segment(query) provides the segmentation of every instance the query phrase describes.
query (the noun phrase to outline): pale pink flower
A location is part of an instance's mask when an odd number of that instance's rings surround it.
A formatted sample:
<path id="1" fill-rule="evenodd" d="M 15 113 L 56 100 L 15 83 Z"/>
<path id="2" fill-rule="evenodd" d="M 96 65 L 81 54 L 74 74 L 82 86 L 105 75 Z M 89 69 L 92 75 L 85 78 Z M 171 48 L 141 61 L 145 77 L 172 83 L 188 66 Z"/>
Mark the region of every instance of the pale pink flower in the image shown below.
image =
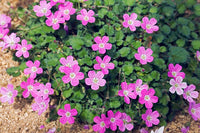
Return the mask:
<path id="1" fill-rule="evenodd" d="M 145 89 L 141 91 L 141 97 L 139 99 L 139 103 L 141 104 L 145 104 L 145 107 L 148 108 L 152 108 L 153 106 L 152 102 L 153 103 L 157 103 L 158 101 L 158 97 L 153 95 L 155 94 L 155 90 L 151 88 L 152 89 L 147 90 Z"/>
<path id="2" fill-rule="evenodd" d="M 192 84 L 188 86 L 184 89 L 184 91 L 183 95 L 184 99 L 185 99 L 189 102 L 194 102 L 193 98 L 198 98 L 199 93 L 197 92 L 199 91 L 194 91 L 196 88 L 196 86 Z"/>
<path id="3" fill-rule="evenodd" d="M 197 60 L 200 61 L 200 51 L 197 51 L 196 54 Z"/>
<path id="4" fill-rule="evenodd" d="M 64 3 L 66 1 L 64 0 L 49 0 L 51 1 L 50 4 L 52 6 L 54 6 L 58 3 Z"/>
<path id="5" fill-rule="evenodd" d="M 54 128 L 49 129 L 47 133 L 55 133 L 56 131 L 56 127 L 52 127 Z"/>
<path id="6" fill-rule="evenodd" d="M 0 28 L 0 41 L 2 38 L 2 41 L 4 37 L 8 34 L 9 30 L 10 29 L 5 29 L 1 27 Z"/>
<path id="7" fill-rule="evenodd" d="M 33 97 L 35 97 L 38 95 L 33 92 L 36 90 L 36 86 L 40 85 L 40 83 L 33 83 L 35 82 L 34 79 L 28 78 L 26 83 L 25 81 L 21 82 L 20 87 L 21 85 L 21 88 L 25 89 L 22 94 L 24 98 L 25 98 L 29 97 L 30 93 Z"/>
<path id="8" fill-rule="evenodd" d="M 40 96 L 34 98 L 35 102 L 35 104 L 34 102 L 31 106 L 34 111 L 38 111 L 38 115 L 40 115 L 47 110 L 50 100 L 49 98 L 45 99 L 42 97 L 38 97 Z"/>
<path id="9" fill-rule="evenodd" d="M 153 131 L 150 132 L 153 133 L 163 133 L 164 131 L 164 126 L 160 127 L 160 128 L 155 130 L 155 132 Z"/>
<path id="10" fill-rule="evenodd" d="M 105 76 L 104 75 L 100 70 L 99 72 L 98 70 L 97 75 L 95 71 L 89 71 L 88 74 L 89 78 L 86 78 L 85 81 L 86 85 L 91 85 L 91 88 L 94 90 L 98 90 L 100 85 L 102 87 L 106 84 L 106 80 L 102 78 Z"/>
<path id="11" fill-rule="evenodd" d="M 50 95 L 54 94 L 54 91 L 51 87 L 51 83 L 46 83 L 46 85 L 42 84 L 38 85 L 36 88 L 37 90 L 33 92 L 36 93 L 37 96 L 42 97 L 44 98 L 42 99 L 47 99 L 49 96 Z"/>
<path id="12" fill-rule="evenodd" d="M 144 129 L 146 128 L 141 128 L 143 129 L 140 129 L 140 133 L 148 133 L 148 130 Z"/>
<path id="13" fill-rule="evenodd" d="M 60 7 L 59 5 L 59 10 L 66 21 L 70 20 L 70 15 L 73 15 L 76 11 L 75 7 L 74 9 L 73 7 L 73 3 L 68 1 L 67 2 L 66 1 L 64 5 L 63 3 Z"/>
<path id="14" fill-rule="evenodd" d="M 32 47 L 32 45 L 30 44 L 27 45 L 27 42 L 24 38 L 21 43 L 23 44 L 21 45 L 17 45 L 16 51 L 17 49 L 18 51 L 14 54 L 18 57 L 21 57 L 23 54 L 24 58 L 28 58 L 29 56 L 29 54 L 28 49 L 29 51 Z"/>
<path id="15" fill-rule="evenodd" d="M 71 109 L 70 104 L 65 104 L 64 107 L 64 109 L 59 109 L 57 113 L 57 114 L 61 116 L 60 121 L 60 123 L 65 124 L 68 122 L 69 124 L 73 124 L 74 122 L 74 117 L 72 116 L 76 116 L 78 113 L 76 109 Z"/>
<path id="16" fill-rule="evenodd" d="M 185 76 L 185 73 L 183 72 L 179 72 L 182 70 L 182 66 L 181 66 L 178 64 L 177 63 L 174 67 L 174 65 L 170 63 L 168 66 L 169 72 L 168 73 L 168 77 L 171 77 L 175 79 L 176 77 L 181 76 L 184 80 Z"/>
<path id="17" fill-rule="evenodd" d="M 1 98 L 0 96 L 0 100 L 2 103 L 9 102 L 7 103 L 12 104 L 14 101 L 14 97 L 16 97 L 18 93 L 18 91 L 16 90 L 14 90 L 14 86 L 12 84 L 8 84 L 7 87 L 8 88 L 2 87 L 0 90 L 0 94 L 2 94 Z"/>
<path id="18" fill-rule="evenodd" d="M 81 9 L 80 14 L 81 12 L 81 15 L 77 15 L 76 19 L 82 21 L 83 26 L 84 25 L 87 25 L 89 21 L 89 23 L 94 23 L 95 22 L 95 18 L 91 16 L 93 16 L 95 14 L 93 10 L 89 10 L 88 13 L 86 9 Z"/>
<path id="19" fill-rule="evenodd" d="M 11 18 L 10 17 L 5 15 L 6 14 L 1 14 L 0 17 L 0 21 L 1 19 L 0 23 L 0 27 L 5 28 L 9 28 L 9 24 L 11 23 Z"/>
<path id="20" fill-rule="evenodd" d="M 141 26 L 145 31 L 146 29 L 146 32 L 150 34 L 154 32 L 154 31 L 158 31 L 159 29 L 159 27 L 155 25 L 157 22 L 158 21 L 154 18 L 151 18 L 149 21 L 148 17 L 145 17 L 142 19 L 143 23 L 142 22 Z"/>
<path id="21" fill-rule="evenodd" d="M 188 108 L 189 113 L 195 121 L 199 120 L 200 118 L 200 103 L 196 104 L 195 102 L 190 102 L 189 105 L 189 110 Z"/>
<path id="22" fill-rule="evenodd" d="M 0 41 L 0 48 L 2 48 L 2 52 L 6 47 L 6 43 L 4 41 Z"/>
<path id="23" fill-rule="evenodd" d="M 138 48 L 138 53 L 137 53 L 134 55 L 137 60 L 139 60 L 142 65 L 143 65 L 147 64 L 147 62 L 152 62 L 154 58 L 155 57 L 151 56 L 153 52 L 151 49 L 152 48 L 148 48 L 146 51 L 145 48 L 142 46 Z"/>
<path id="24" fill-rule="evenodd" d="M 13 33 L 9 36 L 6 35 L 4 38 L 4 42 L 6 43 L 6 47 L 5 48 L 11 47 L 9 48 L 11 49 L 16 49 L 19 41 L 20 41 L 20 38 L 15 36 L 17 35 L 14 33 Z"/>
<path id="25" fill-rule="evenodd" d="M 40 61 L 36 60 L 33 64 L 33 62 L 29 60 L 29 61 L 26 62 L 26 64 L 29 68 L 24 69 L 24 74 L 28 75 L 29 74 L 30 74 L 30 78 L 35 79 L 36 78 L 36 74 L 40 74 L 43 73 L 43 69 L 38 67 L 40 66 Z"/>
<path id="26" fill-rule="evenodd" d="M 103 60 L 100 58 L 102 57 L 96 56 L 96 60 L 98 64 L 96 64 L 94 65 L 94 69 L 97 70 L 102 69 L 100 70 L 104 73 L 102 74 L 108 74 L 109 73 L 108 69 L 114 69 L 114 65 L 115 66 L 113 63 L 109 63 L 111 59 L 111 57 L 107 55 L 103 58 Z"/>
<path id="27" fill-rule="evenodd" d="M 131 117 L 125 113 L 122 113 L 121 118 L 119 118 L 123 121 L 123 125 L 119 127 L 119 130 L 123 132 L 125 131 L 125 129 L 129 130 L 130 131 L 134 128 L 133 124 L 129 122 L 131 122 Z"/>
<path id="28" fill-rule="evenodd" d="M 119 127 L 123 125 L 123 121 L 120 119 L 122 114 L 122 113 L 118 111 L 114 114 L 112 110 L 110 110 L 107 112 L 108 118 L 108 119 L 110 123 L 109 125 L 111 130 L 114 131 L 118 130 L 117 129 L 117 126 L 119 126 Z"/>
<path id="29" fill-rule="evenodd" d="M 141 79 L 137 79 L 136 82 L 135 84 L 134 82 L 135 90 L 136 94 L 140 97 L 141 95 L 141 91 L 145 89 L 146 90 L 148 90 L 148 85 L 146 84 L 142 85 L 142 80 Z"/>
<path id="30" fill-rule="evenodd" d="M 130 17 L 129 16 L 128 14 L 124 14 L 123 16 L 124 20 L 123 25 L 126 29 L 127 28 L 129 27 L 131 31 L 135 31 L 137 26 L 138 28 L 141 24 L 142 23 L 138 20 L 136 20 L 137 18 L 137 14 L 136 13 L 132 13 Z"/>
<path id="31" fill-rule="evenodd" d="M 184 90 L 187 86 L 187 83 L 186 82 L 182 82 L 183 78 L 180 76 L 178 76 L 175 80 L 173 79 L 170 80 L 170 85 L 172 85 L 172 87 L 170 87 L 169 91 L 174 94 L 175 92 L 175 90 L 178 95 L 182 95 L 183 93 L 182 87 Z"/>
<path id="32" fill-rule="evenodd" d="M 98 36 L 94 38 L 94 41 L 98 44 L 94 44 L 93 43 L 92 48 L 94 51 L 100 50 L 99 51 L 100 54 L 105 54 L 106 52 L 106 50 L 110 50 L 112 48 L 112 44 L 106 42 L 110 41 L 109 40 L 109 37 L 105 36 L 104 35 L 101 40 L 101 37 Z"/>
<path id="33" fill-rule="evenodd" d="M 60 63 L 65 66 L 60 66 L 59 70 L 61 71 L 59 72 L 64 72 L 64 69 L 69 68 L 67 67 L 71 68 L 74 66 L 72 65 L 78 64 L 77 60 L 73 60 L 73 56 L 67 56 L 66 60 L 63 56 L 60 60 Z"/>
<path id="34" fill-rule="evenodd" d="M 40 7 L 39 5 L 35 5 L 33 8 L 33 11 L 37 13 L 35 14 L 39 17 L 46 16 L 47 17 L 51 14 L 51 10 L 50 10 L 52 7 L 49 2 L 48 4 L 47 1 L 43 0 L 41 1 L 40 2 Z"/>
<path id="35" fill-rule="evenodd" d="M 108 118 L 106 118 L 105 114 L 101 114 L 101 119 L 99 116 L 95 116 L 94 119 L 93 119 L 96 124 L 94 126 L 93 124 L 93 129 L 95 132 L 99 131 L 99 133 L 104 133 L 106 130 L 106 128 L 109 128 L 109 122 Z"/>
<path id="36" fill-rule="evenodd" d="M 76 64 L 72 66 L 72 68 L 67 67 L 63 69 L 63 70 L 66 75 L 62 77 L 62 79 L 64 83 L 69 83 L 70 81 L 72 86 L 77 86 L 79 84 L 79 80 L 82 80 L 84 78 L 84 74 L 82 72 L 78 72 L 80 71 L 80 69 L 79 65 Z"/>
<path id="37" fill-rule="evenodd" d="M 130 104 L 130 97 L 132 99 L 136 99 L 137 98 L 137 94 L 135 92 L 135 87 L 133 83 L 130 83 L 129 86 L 126 82 L 122 82 L 121 85 L 122 90 L 119 90 L 118 93 L 119 96 L 124 97 L 124 99 L 125 103 Z"/>
<path id="38" fill-rule="evenodd" d="M 147 127 L 152 127 L 153 123 L 154 125 L 158 125 L 160 123 L 159 119 L 156 118 L 160 116 L 159 115 L 158 111 L 156 111 L 152 112 L 152 109 L 147 109 L 145 113 L 146 114 L 142 114 L 142 118 L 146 123 Z"/>
<path id="39" fill-rule="evenodd" d="M 181 130 L 182 133 L 187 133 L 189 131 L 189 127 L 182 127 Z"/>
<path id="40" fill-rule="evenodd" d="M 60 23 L 64 23 L 65 21 L 66 20 L 62 17 L 60 16 L 62 16 L 61 12 L 57 11 L 56 10 L 55 14 L 50 14 L 52 15 L 48 16 L 46 22 L 47 26 L 52 26 L 54 30 L 58 30 L 60 27 Z"/>

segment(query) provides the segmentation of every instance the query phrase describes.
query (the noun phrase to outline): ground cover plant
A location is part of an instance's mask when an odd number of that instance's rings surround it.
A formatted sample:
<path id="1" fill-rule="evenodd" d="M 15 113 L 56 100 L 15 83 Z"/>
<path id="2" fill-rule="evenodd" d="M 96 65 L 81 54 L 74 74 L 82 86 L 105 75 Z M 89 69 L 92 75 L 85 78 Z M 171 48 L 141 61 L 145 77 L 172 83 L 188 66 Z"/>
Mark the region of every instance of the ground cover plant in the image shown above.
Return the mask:
<path id="1" fill-rule="evenodd" d="M 0 30 L 1 46 L 5 50 L 15 50 L 14 59 L 20 62 L 20 66 L 7 69 L 8 73 L 14 76 L 18 76 L 23 72 L 27 75 L 21 85 L 14 90 L 12 85 L 1 89 L 1 102 L 6 102 L 13 103 L 13 98 L 17 95 L 26 98 L 33 98 L 35 102 L 32 106 L 33 110 L 38 112 L 39 115 L 45 112 L 51 99 L 57 99 L 57 106 L 51 110 L 49 121 L 60 119 L 61 124 L 74 124 L 74 117 L 83 122 L 93 124 L 94 131 L 105 132 L 134 130 L 134 128 L 151 127 L 154 125 L 165 126 L 167 121 L 172 120 L 176 112 L 182 109 L 185 105 L 189 106 L 189 112 L 195 120 L 199 120 L 200 104 L 194 102 L 198 96 L 200 72 L 199 63 L 200 57 L 199 53 L 200 45 L 199 33 L 200 25 L 198 21 L 200 6 L 194 0 L 178 1 L 174 2 L 170 0 L 166 1 L 158 0 L 131 1 L 127 0 L 91 0 L 85 1 L 73 0 L 69 1 L 59 0 L 57 2 L 53 1 L 41 1 L 26 9 L 19 8 L 18 12 L 10 12 L 12 17 L 20 17 L 23 21 L 23 25 L 19 26 L 16 31 L 11 31 L 8 35 L 8 30 L 11 19 L 7 16 L 1 14 L 2 21 Z"/>

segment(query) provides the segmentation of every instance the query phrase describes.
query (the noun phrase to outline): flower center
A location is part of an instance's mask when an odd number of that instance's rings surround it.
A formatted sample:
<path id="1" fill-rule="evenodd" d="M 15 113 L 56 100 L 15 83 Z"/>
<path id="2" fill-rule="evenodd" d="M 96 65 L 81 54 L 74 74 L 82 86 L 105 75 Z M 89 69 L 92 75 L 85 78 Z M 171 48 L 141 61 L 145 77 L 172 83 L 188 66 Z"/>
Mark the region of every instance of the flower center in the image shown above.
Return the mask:
<path id="1" fill-rule="evenodd" d="M 0 34 L 0 38 L 3 38 L 3 34 Z"/>
<path id="2" fill-rule="evenodd" d="M 12 46 L 16 43 L 14 41 L 11 41 L 10 45 Z"/>
<path id="3" fill-rule="evenodd" d="M 26 47 L 23 47 L 22 50 L 22 52 L 26 52 L 27 48 L 26 50 Z"/>
<path id="4" fill-rule="evenodd" d="M 151 25 L 149 24 L 147 24 L 146 27 L 147 29 L 151 29 Z"/>
<path id="5" fill-rule="evenodd" d="M 188 90 L 186 93 L 187 96 L 190 96 L 190 92 Z"/>
<path id="6" fill-rule="evenodd" d="M 193 114 L 197 111 L 193 108 L 192 107 L 191 111 Z"/>
<path id="7" fill-rule="evenodd" d="M 43 91 L 45 92 L 43 93 L 48 94 L 49 92 L 49 90 L 47 89 Z"/>
<path id="8" fill-rule="evenodd" d="M 5 25 L 5 21 L 1 21 L 1 25 Z"/>
<path id="9" fill-rule="evenodd" d="M 140 89 L 140 87 L 136 87 L 136 91 L 138 92 L 142 91 Z"/>
<path id="10" fill-rule="evenodd" d="M 41 108 L 45 108 L 46 106 L 47 105 L 43 102 L 41 102 L 40 107 Z"/>
<path id="11" fill-rule="evenodd" d="M 32 67 L 32 72 L 36 72 L 37 70 L 37 68 L 36 67 Z"/>
<path id="12" fill-rule="evenodd" d="M 57 2 L 59 0 L 54 0 L 52 1 Z"/>
<path id="13" fill-rule="evenodd" d="M 30 91 L 34 88 L 32 87 L 34 86 L 30 85 L 27 87 L 29 92 Z"/>
<path id="14" fill-rule="evenodd" d="M 147 101 L 151 100 L 150 99 L 149 95 L 145 95 L 144 99 Z"/>
<path id="15" fill-rule="evenodd" d="M 42 13 L 47 13 L 47 9 L 45 8 L 43 8 L 42 11 Z"/>
<path id="16" fill-rule="evenodd" d="M 89 19 L 88 15 L 87 17 L 86 15 L 84 18 L 85 21 L 88 21 Z"/>
<path id="17" fill-rule="evenodd" d="M 93 83 L 97 84 L 99 82 L 98 78 L 93 78 Z"/>
<path id="18" fill-rule="evenodd" d="M 128 23 L 129 25 L 133 25 L 133 21 L 131 20 L 129 20 Z"/>
<path id="19" fill-rule="evenodd" d="M 110 120 L 113 124 L 115 122 L 115 118 L 111 118 Z"/>
<path id="20" fill-rule="evenodd" d="M 52 18 L 52 23 L 55 24 L 57 24 L 58 21 L 55 17 L 53 20 Z"/>
<path id="21" fill-rule="evenodd" d="M 101 68 L 105 68 L 106 65 L 103 63 L 100 64 Z"/>
<path id="22" fill-rule="evenodd" d="M 150 121 L 152 120 L 152 117 L 151 116 L 147 116 L 147 120 Z"/>
<path id="23" fill-rule="evenodd" d="M 75 78 L 76 74 L 74 73 L 70 73 L 70 77 L 71 79 Z"/>
<path id="24" fill-rule="evenodd" d="M 126 125 L 127 123 L 126 119 L 123 119 L 123 124 Z"/>
<path id="25" fill-rule="evenodd" d="M 177 74 L 175 74 L 177 73 L 173 71 L 172 74 L 175 78 Z"/>
<path id="26" fill-rule="evenodd" d="M 104 43 L 100 43 L 99 46 L 100 48 L 104 48 Z"/>
<path id="27" fill-rule="evenodd" d="M 104 127 L 105 125 L 104 121 L 103 123 L 102 121 L 100 124 L 101 127 Z"/>
<path id="28" fill-rule="evenodd" d="M 142 54 L 141 57 L 142 60 L 146 60 L 146 55 L 144 54 Z"/>
<path id="29" fill-rule="evenodd" d="M 67 15 L 69 14 L 69 10 L 67 8 L 65 11 L 64 9 L 64 14 Z"/>
<path id="30" fill-rule="evenodd" d="M 71 113 L 70 112 L 66 112 L 66 117 L 70 117 L 71 115 Z"/>
<path id="31" fill-rule="evenodd" d="M 71 64 L 69 63 L 66 64 L 67 67 L 71 67 Z"/>
<path id="32" fill-rule="evenodd" d="M 177 88 L 179 85 L 176 83 L 174 86 Z"/>
<path id="33" fill-rule="evenodd" d="M 7 96 L 10 98 L 14 95 L 13 94 L 12 92 L 8 92 Z"/>
<path id="34" fill-rule="evenodd" d="M 200 60 L 200 56 L 196 57 L 199 59 L 197 60 Z"/>
<path id="35" fill-rule="evenodd" d="M 123 90 L 123 94 L 126 96 L 127 96 L 129 92 L 125 90 L 124 92 Z"/>

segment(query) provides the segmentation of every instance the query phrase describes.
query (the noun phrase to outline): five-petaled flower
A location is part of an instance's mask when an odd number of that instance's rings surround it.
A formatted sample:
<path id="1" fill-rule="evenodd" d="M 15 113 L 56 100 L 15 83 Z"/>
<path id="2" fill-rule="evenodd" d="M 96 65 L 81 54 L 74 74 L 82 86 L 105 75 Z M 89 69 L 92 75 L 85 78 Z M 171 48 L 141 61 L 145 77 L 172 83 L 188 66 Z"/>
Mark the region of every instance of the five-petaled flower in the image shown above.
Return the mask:
<path id="1" fill-rule="evenodd" d="M 17 35 L 14 33 L 12 33 L 12 34 L 8 36 L 6 35 L 3 40 L 4 40 L 5 44 L 6 42 L 5 48 L 11 47 L 9 48 L 11 49 L 16 49 L 19 41 L 20 41 L 20 38 L 15 36 Z"/>
<path id="2" fill-rule="evenodd" d="M 171 86 L 169 90 L 172 94 L 173 93 L 177 92 L 178 95 L 182 95 L 183 93 L 183 88 L 184 90 L 187 86 L 187 83 L 186 82 L 182 82 L 183 78 L 180 76 L 178 76 L 175 80 L 173 79 L 170 80 L 170 85 L 172 85 L 172 88 Z"/>
<path id="3" fill-rule="evenodd" d="M 96 124 L 94 126 L 93 124 L 93 129 L 95 132 L 99 131 L 99 133 L 104 133 L 106 130 L 106 128 L 109 128 L 109 122 L 108 118 L 106 118 L 105 114 L 101 114 L 101 119 L 99 116 L 95 116 L 94 119 L 93 119 Z"/>
<path id="4" fill-rule="evenodd" d="M 105 54 L 106 52 L 106 50 L 110 50 L 112 48 L 112 44 L 108 43 L 109 39 L 109 37 L 105 36 L 104 35 L 101 40 L 101 37 L 98 36 L 94 38 L 94 41 L 98 44 L 93 44 L 92 47 L 93 50 L 95 51 L 99 50 L 100 55 L 101 54 Z"/>
<path id="5" fill-rule="evenodd" d="M 49 2 L 48 4 L 47 1 L 43 0 L 41 1 L 40 2 L 40 7 L 39 5 L 35 5 L 33 9 L 34 12 L 36 12 L 36 16 L 40 17 L 44 16 L 48 17 L 51 13 L 51 10 L 50 10 L 52 7 Z"/>
<path id="6" fill-rule="evenodd" d="M 152 62 L 154 58 L 155 57 L 151 56 L 153 52 L 151 49 L 152 48 L 148 48 L 146 51 L 145 48 L 142 46 L 138 48 L 138 53 L 137 53 L 134 55 L 137 60 L 139 60 L 142 65 L 143 65 L 147 64 L 147 62 Z"/>
<path id="7" fill-rule="evenodd" d="M 18 91 L 16 90 L 14 90 L 14 86 L 12 84 L 8 84 L 7 87 L 8 88 L 2 87 L 0 90 L 0 94 L 2 94 L 2 97 L 1 95 L 0 100 L 2 103 L 7 102 L 10 104 L 12 104 L 14 101 L 14 97 L 16 97 L 18 93 Z"/>
<path id="8" fill-rule="evenodd" d="M 57 113 L 60 117 L 61 115 L 60 122 L 60 123 L 65 124 L 68 122 L 69 124 L 73 124 L 74 122 L 74 117 L 72 116 L 76 116 L 78 113 L 76 109 L 71 109 L 70 104 L 65 104 L 64 107 L 64 109 L 59 109 Z"/>
<path id="9" fill-rule="evenodd" d="M 158 31 L 159 29 L 159 27 L 155 25 L 157 22 L 158 21 L 154 18 L 151 18 L 149 21 L 148 17 L 145 17 L 142 19 L 143 23 L 142 22 L 141 26 L 145 31 L 146 29 L 146 32 L 150 34 L 154 32 L 154 31 Z"/>
<path id="10" fill-rule="evenodd" d="M 200 61 L 200 51 L 197 51 L 196 54 L 197 60 Z"/>
<path id="11" fill-rule="evenodd" d="M 141 24 L 142 23 L 138 20 L 136 20 L 137 18 L 137 14 L 136 13 L 132 13 L 130 17 L 129 16 L 128 14 L 124 14 L 123 16 L 124 20 L 123 25 L 125 28 L 129 27 L 131 31 L 135 31 L 137 26 L 138 28 Z"/>
<path id="12" fill-rule="evenodd" d="M 83 25 L 87 25 L 89 21 L 89 23 L 94 23 L 95 22 L 95 18 L 91 16 L 93 16 L 95 14 L 93 10 L 89 10 L 88 13 L 86 9 L 83 9 L 80 11 L 81 15 L 77 15 L 77 18 L 76 16 L 77 20 L 81 20 Z"/>
<path id="13" fill-rule="evenodd" d="M 133 124 L 129 122 L 131 122 L 131 117 L 125 113 L 122 113 L 121 118 L 120 118 L 123 122 L 122 126 L 119 127 L 119 130 L 123 132 L 125 131 L 125 129 L 129 130 L 130 131 L 134 128 Z"/>
<path id="14" fill-rule="evenodd" d="M 182 70 L 182 66 L 181 66 L 178 64 L 177 64 L 174 66 L 171 62 L 168 66 L 169 72 L 168 73 L 168 77 L 171 77 L 175 79 L 176 77 L 181 76 L 184 80 L 185 76 L 185 73 L 183 72 L 179 72 Z"/>
<path id="15" fill-rule="evenodd" d="M 10 17 L 5 15 L 6 14 L 1 14 L 0 17 L 0 21 L 1 19 L 0 23 L 0 27 L 5 28 L 9 28 L 9 24 L 11 23 L 11 18 Z"/>
<path id="16" fill-rule="evenodd" d="M 28 49 L 29 51 L 32 47 L 32 45 L 30 44 L 27 45 L 27 42 L 24 38 L 21 43 L 23 44 L 21 45 L 18 44 L 16 50 L 19 50 L 14 54 L 18 57 L 21 57 L 23 54 L 24 58 L 28 58 L 29 56 L 29 54 Z"/>
<path id="17" fill-rule="evenodd" d="M 9 30 L 10 29 L 5 29 L 1 27 L 0 28 L 0 41 L 2 38 L 2 41 L 4 37 L 8 34 Z"/>
<path id="18" fill-rule="evenodd" d="M 61 6 L 59 6 L 59 10 L 66 21 L 70 20 L 70 15 L 73 15 L 76 11 L 77 10 L 73 8 L 73 3 L 68 1 L 64 4 L 61 4 Z"/>
<path id="19" fill-rule="evenodd" d="M 39 96 L 34 98 L 35 101 L 36 102 L 31 105 L 33 110 L 36 111 L 38 111 L 38 115 L 40 115 L 47 110 L 50 100 L 49 98 L 43 99 L 45 98 Z"/>
<path id="20" fill-rule="evenodd" d="M 49 0 L 51 1 L 50 4 L 52 6 L 54 6 L 58 3 L 65 3 L 65 0 Z"/>
<path id="21" fill-rule="evenodd" d="M 26 64 L 29 68 L 24 69 L 24 74 L 28 74 L 26 75 L 30 74 L 30 78 L 35 79 L 36 78 L 36 74 L 40 74 L 43 73 L 43 69 L 38 67 L 40 66 L 40 61 L 36 60 L 33 64 L 33 62 L 29 60 L 29 61 L 26 62 Z"/>
<path id="22" fill-rule="evenodd" d="M 159 119 L 156 118 L 160 116 L 159 115 L 158 111 L 156 111 L 152 112 L 152 109 L 147 109 L 145 113 L 146 114 L 142 114 L 142 118 L 146 123 L 147 127 L 152 127 L 153 123 L 154 125 L 158 125 L 160 123 Z"/>
<path id="23" fill-rule="evenodd" d="M 141 91 L 145 89 L 145 90 L 149 90 L 147 89 L 149 88 L 147 84 L 142 85 L 142 80 L 141 79 L 137 79 L 136 82 L 137 83 L 134 83 L 135 90 L 136 94 L 140 97 L 141 95 Z"/>
<path id="24" fill-rule="evenodd" d="M 118 111 L 114 114 L 112 110 L 110 110 L 107 112 L 108 118 L 108 119 L 110 123 L 109 125 L 111 130 L 114 131 L 118 130 L 117 129 L 117 126 L 119 126 L 119 127 L 123 125 L 123 122 L 121 118 L 120 120 L 122 113 Z"/>
<path id="25" fill-rule="evenodd" d="M 50 14 L 52 15 L 48 16 L 46 22 L 47 26 L 52 26 L 54 30 L 58 30 L 60 27 L 60 23 L 64 23 L 65 21 L 66 20 L 62 17 L 60 16 L 62 16 L 61 12 L 57 11 L 56 10 L 55 14 Z"/>
<path id="26" fill-rule="evenodd" d="M 64 69 L 67 69 L 68 66 L 70 68 L 74 66 L 72 65 L 78 64 L 77 60 L 73 60 L 73 56 L 67 56 L 66 60 L 63 56 L 60 60 L 60 63 L 64 66 L 60 66 L 59 70 L 61 70 L 59 71 L 64 73 Z"/>
<path id="27" fill-rule="evenodd" d="M 183 95 L 184 99 L 185 99 L 189 102 L 194 102 L 193 98 L 198 98 L 199 93 L 197 92 L 199 91 L 194 91 L 196 88 L 196 86 L 192 84 L 188 86 L 184 89 L 184 91 Z"/>
<path id="28" fill-rule="evenodd" d="M 54 91 L 51 87 L 51 83 L 46 83 L 46 85 L 42 84 L 41 84 L 37 86 L 36 87 L 37 90 L 33 92 L 35 92 L 37 96 L 43 97 L 43 99 L 46 99 L 50 96 L 48 95 L 52 95 L 54 92 Z"/>
<path id="29" fill-rule="evenodd" d="M 195 102 L 190 102 L 189 105 L 189 110 L 188 108 L 189 113 L 196 122 L 199 118 L 200 120 L 200 103 L 196 104 Z"/>

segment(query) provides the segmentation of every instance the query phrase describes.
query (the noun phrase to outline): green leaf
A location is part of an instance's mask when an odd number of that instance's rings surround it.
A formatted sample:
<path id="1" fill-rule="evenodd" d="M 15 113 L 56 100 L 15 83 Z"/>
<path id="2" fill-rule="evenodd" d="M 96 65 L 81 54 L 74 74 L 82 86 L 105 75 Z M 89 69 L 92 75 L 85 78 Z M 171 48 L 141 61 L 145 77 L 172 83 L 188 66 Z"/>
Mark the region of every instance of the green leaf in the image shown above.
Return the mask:
<path id="1" fill-rule="evenodd" d="M 66 98 L 67 98 L 71 96 L 73 92 L 74 91 L 70 88 L 71 89 L 63 90 L 65 91 L 61 94 Z"/>
<path id="2" fill-rule="evenodd" d="M 81 114 L 82 110 L 82 105 L 80 103 L 76 103 L 75 108 L 77 111 L 79 116 Z"/>
<path id="3" fill-rule="evenodd" d="M 157 7 L 151 7 L 149 11 L 151 13 L 157 13 L 158 9 Z"/>
<path id="4" fill-rule="evenodd" d="M 106 34 L 107 32 L 108 36 L 112 36 L 114 33 L 114 28 L 111 26 L 105 25 L 103 28 Z"/>
<path id="5" fill-rule="evenodd" d="M 85 95 L 85 93 L 84 93 L 79 90 L 75 92 L 74 92 L 71 98 L 71 100 L 75 101 L 76 102 L 80 102 L 82 98 L 83 99 Z"/>
<path id="6" fill-rule="evenodd" d="M 81 121 L 85 121 L 91 124 L 93 123 L 93 120 L 95 116 L 95 114 L 93 114 L 90 110 L 86 109 L 81 113 L 80 118 L 83 120 Z"/>
<path id="7" fill-rule="evenodd" d="M 133 6 L 134 5 L 136 1 L 134 0 L 123 0 L 123 1 L 126 6 Z"/>
<path id="8" fill-rule="evenodd" d="M 20 76 L 21 74 L 19 68 L 20 67 L 11 67 L 7 69 L 6 70 L 6 71 L 8 74 L 13 76 L 14 77 Z"/>
<path id="9" fill-rule="evenodd" d="M 192 43 L 192 47 L 197 50 L 200 49 L 200 40 L 193 40 Z"/>
<path id="10" fill-rule="evenodd" d="M 111 101 L 110 103 L 109 101 L 110 108 L 117 108 L 121 105 L 120 101 Z"/>
<path id="11" fill-rule="evenodd" d="M 53 42 L 49 44 L 49 49 L 53 51 L 57 51 L 58 45 Z"/>
<path id="12" fill-rule="evenodd" d="M 155 78 L 155 81 L 158 81 L 160 78 L 160 73 L 157 71 L 153 71 L 151 72 L 151 76 L 154 80 Z"/>
<path id="13" fill-rule="evenodd" d="M 118 31 L 118 33 L 117 31 L 115 35 L 116 39 L 117 40 L 122 40 L 124 37 L 124 35 L 122 31 Z"/>
<path id="14" fill-rule="evenodd" d="M 115 4 L 115 0 L 104 0 L 106 6 L 107 5 L 114 5 Z"/>
<path id="15" fill-rule="evenodd" d="M 183 47 L 185 44 L 185 40 L 183 39 L 178 39 L 176 42 L 176 43 L 179 47 Z"/>
<path id="16" fill-rule="evenodd" d="M 107 14 L 108 10 L 104 8 L 103 8 L 99 10 L 98 11 L 98 17 L 102 18 L 100 19 L 105 18 L 103 17 Z"/>
<path id="17" fill-rule="evenodd" d="M 153 63 L 161 69 L 165 69 L 166 68 L 165 61 L 161 58 L 155 58 L 153 62 Z"/>
<path id="18" fill-rule="evenodd" d="M 168 35 L 171 31 L 170 27 L 168 25 L 164 25 L 161 27 L 161 31 L 166 35 Z"/>
<path id="19" fill-rule="evenodd" d="M 200 16 L 200 4 L 195 4 L 194 7 L 194 13 L 198 16 Z"/>
<path id="20" fill-rule="evenodd" d="M 73 37 L 69 39 L 69 41 L 73 49 L 78 50 L 80 50 L 84 44 L 84 43 L 80 37 Z"/>
<path id="21" fill-rule="evenodd" d="M 133 71 L 134 68 L 132 64 L 127 64 L 129 65 L 123 65 L 122 70 L 124 71 L 125 75 L 130 75 Z"/>
<path id="22" fill-rule="evenodd" d="M 164 95 L 160 98 L 159 97 L 159 101 L 162 105 L 166 106 L 170 100 L 170 97 L 166 94 Z"/>
<path id="23" fill-rule="evenodd" d="M 119 52 L 121 56 L 122 57 L 126 57 L 130 52 L 130 48 L 128 47 L 123 47 L 123 48 L 119 50 Z"/>

